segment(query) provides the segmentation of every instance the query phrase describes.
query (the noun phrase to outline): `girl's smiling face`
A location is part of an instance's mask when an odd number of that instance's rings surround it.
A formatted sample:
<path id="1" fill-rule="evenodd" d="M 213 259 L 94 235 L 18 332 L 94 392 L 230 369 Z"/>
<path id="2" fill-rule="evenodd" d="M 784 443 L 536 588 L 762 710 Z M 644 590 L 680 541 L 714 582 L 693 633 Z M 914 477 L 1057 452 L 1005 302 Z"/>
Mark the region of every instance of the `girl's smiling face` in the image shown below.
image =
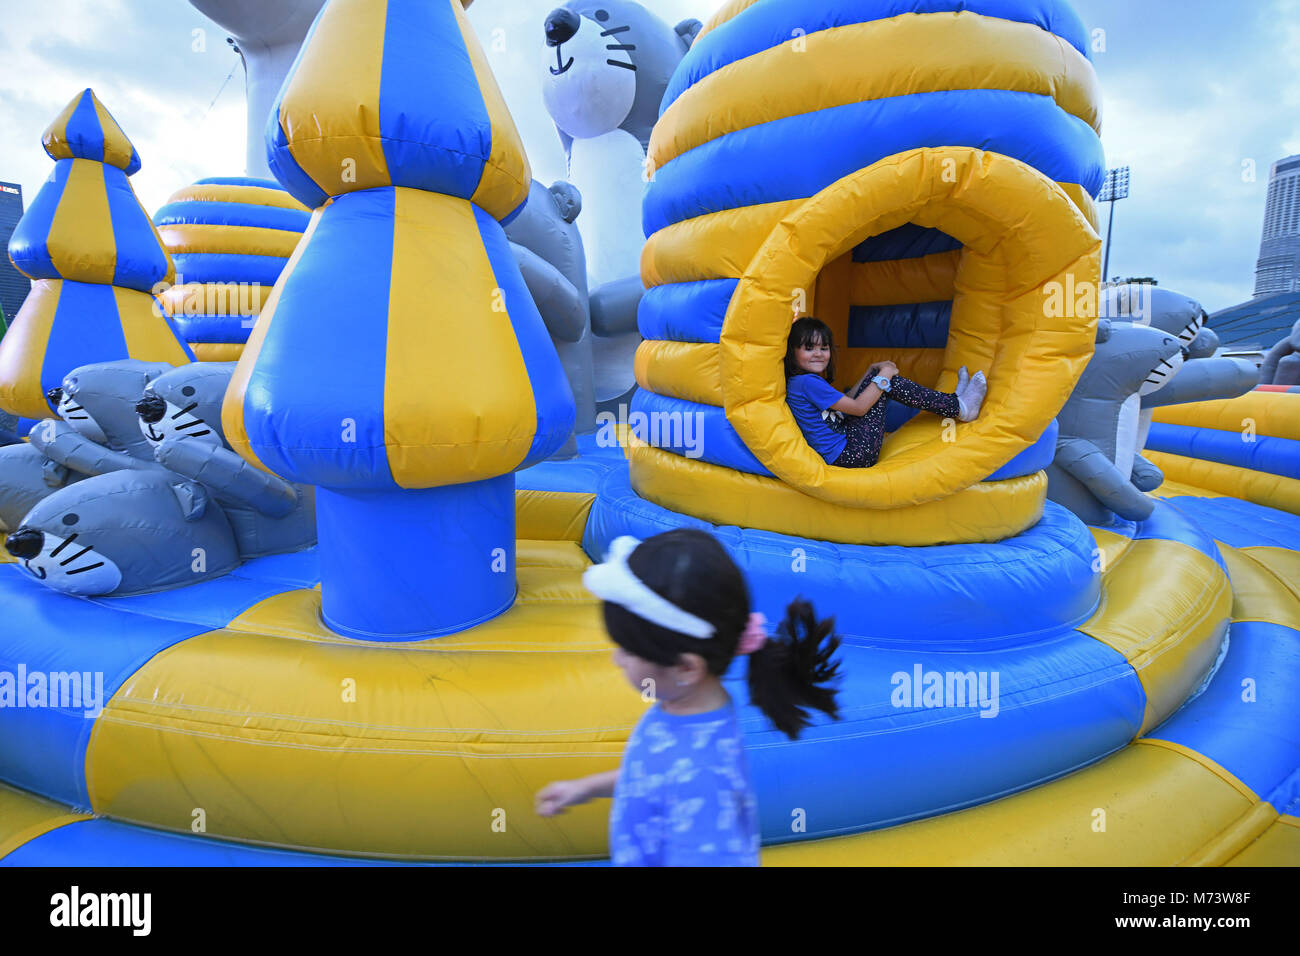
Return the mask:
<path id="1" fill-rule="evenodd" d="M 795 357 L 799 367 L 805 371 L 825 376 L 825 372 L 830 359 L 830 346 L 824 339 L 819 337 L 795 348 Z"/>

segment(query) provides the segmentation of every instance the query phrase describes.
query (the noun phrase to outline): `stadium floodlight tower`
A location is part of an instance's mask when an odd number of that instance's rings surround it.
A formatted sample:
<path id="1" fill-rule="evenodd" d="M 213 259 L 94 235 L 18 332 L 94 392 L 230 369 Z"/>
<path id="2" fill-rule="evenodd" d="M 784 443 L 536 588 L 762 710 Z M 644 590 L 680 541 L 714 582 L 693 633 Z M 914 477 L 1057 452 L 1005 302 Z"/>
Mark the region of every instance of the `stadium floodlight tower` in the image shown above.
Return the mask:
<path id="1" fill-rule="evenodd" d="M 191 4 L 231 35 L 245 66 L 247 109 L 246 173 L 250 177 L 273 179 L 266 160 L 264 133 L 271 108 L 309 28 L 326 0 L 191 0 Z"/>
<path id="2" fill-rule="evenodd" d="M 1110 209 L 1102 274 L 1103 281 L 1107 279 L 1109 258 L 1111 247 L 1111 234 L 1113 226 L 1114 209 L 1115 201 L 1129 197 L 1130 173 L 1130 167 L 1125 166 L 1108 169 L 1103 187 L 1097 201 L 1110 203 Z"/>

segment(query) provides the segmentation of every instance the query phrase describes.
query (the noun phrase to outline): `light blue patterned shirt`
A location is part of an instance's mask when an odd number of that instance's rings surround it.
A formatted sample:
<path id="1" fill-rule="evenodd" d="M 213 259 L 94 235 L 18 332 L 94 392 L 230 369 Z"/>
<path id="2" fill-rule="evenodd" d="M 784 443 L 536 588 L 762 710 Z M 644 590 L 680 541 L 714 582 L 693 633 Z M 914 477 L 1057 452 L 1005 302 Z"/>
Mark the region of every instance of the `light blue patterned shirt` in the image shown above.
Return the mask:
<path id="1" fill-rule="evenodd" d="M 707 713 L 683 716 L 667 714 L 657 702 L 641 719 L 628 742 L 614 794 L 610 817 L 610 850 L 614 866 L 758 866 L 760 839 L 757 804 L 749 776 L 734 707 L 730 701 L 725 707 Z"/>

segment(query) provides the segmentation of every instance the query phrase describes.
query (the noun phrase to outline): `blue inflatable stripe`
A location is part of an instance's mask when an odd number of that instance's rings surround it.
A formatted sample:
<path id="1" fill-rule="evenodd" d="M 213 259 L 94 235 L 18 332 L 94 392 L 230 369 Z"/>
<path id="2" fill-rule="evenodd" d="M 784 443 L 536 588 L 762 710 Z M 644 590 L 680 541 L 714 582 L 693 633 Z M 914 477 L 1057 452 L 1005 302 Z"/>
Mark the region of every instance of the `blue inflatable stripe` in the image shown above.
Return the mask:
<path id="1" fill-rule="evenodd" d="M 1279 624 L 1250 621 L 1231 624 L 1228 650 L 1220 668 L 1202 695 L 1191 701 L 1147 736 L 1179 744 L 1205 756 L 1226 769 L 1280 813 L 1298 814 L 1300 805 L 1300 695 L 1278 692 L 1278 684 L 1267 679 L 1300 673 L 1300 632 Z M 1248 680 L 1260 683 L 1257 697 L 1243 701 L 1242 689 Z"/>
<path id="2" fill-rule="evenodd" d="M 1134 540 L 1153 539 L 1175 541 L 1193 548 L 1212 558 L 1226 574 L 1227 568 L 1214 538 L 1185 514 L 1162 499 L 1152 499 L 1154 506 L 1153 515 L 1141 522 L 1134 522 L 1118 519 L 1106 528 Z"/>
<path id="3" fill-rule="evenodd" d="M 836 27 L 891 18 L 902 15 L 967 11 L 990 17 L 1036 25 L 1064 39 L 1085 57 L 1091 59 L 1085 27 L 1070 5 L 1062 0 L 841 0 L 809 6 L 805 0 L 769 0 L 754 5 L 698 39 L 668 83 L 660 113 L 668 108 L 682 93 L 708 75 L 728 65 L 801 36 Z"/>
<path id="4" fill-rule="evenodd" d="M 266 144 L 266 155 L 268 167 L 280 186 L 311 210 L 315 210 L 329 198 L 328 194 L 307 175 L 292 157 L 280 123 L 280 114 L 285 90 L 297 72 L 305 52 L 310 46 L 327 4 L 317 13 L 302 43 L 268 115 L 263 139 Z"/>
<path id="5" fill-rule="evenodd" d="M 881 306 L 851 306 L 848 330 L 848 346 L 855 348 L 944 348 L 947 344 L 952 302 L 947 301 Z"/>
<path id="6" fill-rule="evenodd" d="M 926 93 L 854 103 L 798 115 L 735 131 L 692 149 L 663 165 L 648 188 L 643 205 L 643 229 L 647 237 L 671 224 L 722 210 L 809 197 L 840 179 L 889 156 L 920 147 L 962 146 L 1000 153 L 1029 164 L 1055 182 L 1078 183 L 1095 196 L 1106 173 L 1101 141 L 1085 122 L 1064 112 L 1048 96 L 993 90 Z M 871 130 L 871 135 L 845 135 L 845 131 Z M 798 143 L 817 144 L 813 149 L 791 148 Z"/>
<path id="7" fill-rule="evenodd" d="M 244 396 L 246 429 L 253 451 L 267 467 L 288 480 L 321 485 L 336 489 L 396 487 L 389 468 L 383 426 L 388 329 L 386 319 L 357 325 L 351 321 L 355 315 L 388 315 L 394 240 L 395 189 L 387 187 L 344 194 L 337 198 L 315 227 L 319 241 L 301 257 L 286 283 L 274 320 L 270 322 Z M 320 382 L 349 383 L 333 403 L 307 402 L 294 396 L 320 396 Z M 355 442 L 342 442 L 341 421 L 352 417 L 359 424 Z M 272 392 L 279 399 L 274 407 L 258 406 Z M 292 432 L 295 441 L 287 449 L 280 436 Z M 367 250 L 365 257 L 352 254 L 358 248 Z"/>
<path id="8" fill-rule="evenodd" d="M 726 313 L 739 279 L 713 279 L 656 286 L 647 290 L 641 300 L 638 309 L 638 326 L 641 336 L 646 339 L 718 344 Z"/>
<path id="9" fill-rule="evenodd" d="M 220 253 L 180 253 L 173 256 L 177 283 L 233 282 L 256 283 L 269 287 L 274 285 L 289 260 L 285 257 Z"/>
<path id="10" fill-rule="evenodd" d="M 42 363 L 41 378 L 42 387 L 47 389 L 59 384 L 67 373 L 81 365 L 129 357 L 128 350 L 112 286 L 65 280 L 62 284 Z M 95 321 L 85 321 L 86 316 L 96 316 Z"/>
<path id="11" fill-rule="evenodd" d="M 573 428 L 576 417 L 576 406 L 572 391 L 543 320 L 527 288 L 503 228 L 495 218 L 475 205 L 471 204 L 480 235 L 498 287 L 503 290 L 509 316 L 531 386 L 536 413 L 536 425 L 530 450 L 518 467 L 527 467 L 543 460 L 560 448 Z"/>
<path id="12" fill-rule="evenodd" d="M 1203 497 L 1180 496 L 1164 500 L 1166 504 L 1182 513 L 1216 540 L 1235 548 L 1266 546 L 1294 549 L 1300 540 L 1300 516 L 1230 497 Z"/>
<path id="13" fill-rule="evenodd" d="M 179 201 L 166 204 L 157 211 L 153 219 L 155 226 L 186 225 L 192 224 L 209 225 L 227 225 L 301 232 L 306 230 L 311 213 L 301 210 L 232 202 Z"/>
<path id="14" fill-rule="evenodd" d="M 911 222 L 868 239 L 854 248 L 851 259 L 856 263 L 889 261 L 922 257 L 937 253 L 954 251 L 962 248 L 962 243 L 938 229 L 922 227 Z"/>
<path id="15" fill-rule="evenodd" d="M 245 344 L 250 335 L 257 317 L 214 315 L 180 315 L 172 316 L 172 322 L 180 338 L 191 343 L 220 344 Z"/>
<path id="16" fill-rule="evenodd" d="M 167 275 L 168 268 L 167 253 L 160 244 L 124 173 L 118 168 L 106 164 L 101 166 L 114 239 L 115 249 L 114 285 L 148 292 Z"/>
<path id="17" fill-rule="evenodd" d="M 105 142 L 105 134 L 95 109 L 91 89 L 86 89 L 82 94 L 77 106 L 69 117 L 64 130 L 64 136 L 74 156 L 102 163 L 105 162 L 104 150 Z M 137 159 L 133 152 L 132 160 Z"/>
<path id="18" fill-rule="evenodd" d="M 15 267 L 32 279 L 61 279 L 50 258 L 47 244 L 54 216 L 61 201 L 74 160 L 64 159 L 56 162 L 50 175 L 16 225 L 9 240 L 8 253 Z"/>
<path id="19" fill-rule="evenodd" d="M 387 4 L 378 106 L 381 143 L 392 184 L 422 189 L 466 199 L 471 199 L 482 177 L 485 161 L 491 152 L 491 124 L 454 11 L 447 3 Z M 436 100 L 436 108 L 411 111 L 411 104 L 432 104 Z M 428 56 L 431 41 L 439 47 L 438 55 Z M 446 116 L 458 117 L 454 125 L 444 122 Z M 418 72 L 409 68 L 416 63 L 422 64 Z"/>
<path id="20" fill-rule="evenodd" d="M 744 472 L 769 477 L 773 475 L 752 453 L 727 419 L 722 408 L 638 389 L 633 395 L 628 424 L 640 440 L 671 453 Z M 1054 457 L 1058 428 L 1055 420 L 1037 441 L 998 469 L 985 480 L 1002 480 L 1035 473 L 1047 467 Z M 912 417 L 910 408 L 890 421 L 890 410 L 901 405 L 891 402 L 886 414 L 889 430 L 893 431 Z"/>
<path id="21" fill-rule="evenodd" d="M 249 177 L 209 177 L 197 180 L 196 185 L 225 185 L 258 187 L 274 189 L 284 191 L 280 183 L 273 179 Z"/>
<path id="22" fill-rule="evenodd" d="M 1146 446 L 1150 450 L 1184 456 L 1300 480 L 1300 441 L 1269 436 L 1254 436 L 1249 442 L 1241 432 L 1162 423 L 1152 423 Z"/>

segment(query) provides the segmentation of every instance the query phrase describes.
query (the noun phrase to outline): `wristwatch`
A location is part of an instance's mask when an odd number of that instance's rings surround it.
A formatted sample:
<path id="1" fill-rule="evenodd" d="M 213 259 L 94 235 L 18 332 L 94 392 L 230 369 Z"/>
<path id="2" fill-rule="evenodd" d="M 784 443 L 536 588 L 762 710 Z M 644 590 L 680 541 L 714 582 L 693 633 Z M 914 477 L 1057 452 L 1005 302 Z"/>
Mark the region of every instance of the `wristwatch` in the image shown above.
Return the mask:
<path id="1" fill-rule="evenodd" d="M 891 381 L 889 378 L 882 376 L 876 376 L 871 381 L 884 392 L 889 392 L 891 388 Z"/>

